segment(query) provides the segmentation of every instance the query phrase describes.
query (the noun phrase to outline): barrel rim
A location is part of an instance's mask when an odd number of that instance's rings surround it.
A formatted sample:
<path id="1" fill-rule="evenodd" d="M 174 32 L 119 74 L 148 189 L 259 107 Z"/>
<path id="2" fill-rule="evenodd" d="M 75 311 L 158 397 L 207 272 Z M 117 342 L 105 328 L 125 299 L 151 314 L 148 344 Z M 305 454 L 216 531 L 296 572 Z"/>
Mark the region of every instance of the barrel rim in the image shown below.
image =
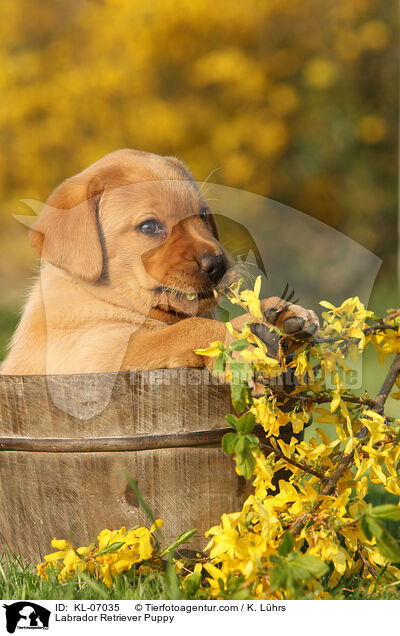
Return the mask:
<path id="1" fill-rule="evenodd" d="M 0 437 L 0 451 L 48 452 L 53 453 L 90 452 L 106 452 L 139 451 L 172 448 L 209 446 L 221 442 L 223 436 L 234 429 L 225 427 L 217 429 L 210 429 L 170 434 L 142 435 L 138 436 L 120 436 L 81 438 L 42 438 L 20 437 Z M 260 437 L 265 436 L 265 431 L 261 425 L 257 425 L 252 432 Z"/>

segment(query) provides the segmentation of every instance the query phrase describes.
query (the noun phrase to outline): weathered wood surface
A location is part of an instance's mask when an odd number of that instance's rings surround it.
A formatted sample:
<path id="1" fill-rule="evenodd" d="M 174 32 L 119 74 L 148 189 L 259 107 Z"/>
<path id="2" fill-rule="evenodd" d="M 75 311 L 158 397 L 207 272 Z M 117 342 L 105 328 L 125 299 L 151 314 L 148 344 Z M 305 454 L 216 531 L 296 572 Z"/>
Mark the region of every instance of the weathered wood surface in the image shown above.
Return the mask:
<path id="1" fill-rule="evenodd" d="M 67 376 L 0 376 L 0 546 L 21 551 L 23 557 L 36 560 L 51 550 L 50 542 L 53 537 L 70 539 L 76 545 L 88 545 L 103 528 L 129 527 L 150 523 L 127 484 L 126 473 L 138 482 L 140 491 L 156 516 L 163 518 L 165 542 L 172 541 L 183 529 L 198 528 L 191 548 L 198 550 L 205 546 L 204 531 L 218 522 L 222 512 L 239 510 L 248 492 L 248 484 L 235 473 L 232 460 L 219 449 L 220 429 L 225 427 L 224 416 L 232 410 L 228 386 L 220 385 L 204 369 L 178 369 L 145 372 Z M 27 444 L 20 438 L 31 438 L 30 450 L 19 450 Z M 43 439 L 54 448 L 43 448 Z M 210 437 L 203 433 L 207 430 L 213 431 Z M 66 449 L 66 440 L 74 446 Z M 138 446 L 144 450 L 129 450 Z M 160 447 L 163 438 L 166 446 Z"/>

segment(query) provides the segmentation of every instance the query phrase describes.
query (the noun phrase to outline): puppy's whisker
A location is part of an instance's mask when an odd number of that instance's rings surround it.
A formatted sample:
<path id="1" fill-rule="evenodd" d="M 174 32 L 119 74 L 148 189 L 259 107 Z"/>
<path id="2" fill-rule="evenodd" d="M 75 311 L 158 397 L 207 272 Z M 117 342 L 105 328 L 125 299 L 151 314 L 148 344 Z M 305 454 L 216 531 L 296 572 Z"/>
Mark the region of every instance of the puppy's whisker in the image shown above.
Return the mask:
<path id="1" fill-rule="evenodd" d="M 258 265 L 254 263 L 250 262 L 241 262 L 243 263 L 238 263 L 238 265 L 243 265 L 245 267 L 252 267 L 258 269 L 259 269 Z"/>
<path id="2" fill-rule="evenodd" d="M 239 264 L 237 268 L 237 270 L 241 278 L 243 278 L 246 282 L 250 282 L 254 283 L 257 277 L 257 275 L 248 271 L 248 269 L 241 264 Z"/>
<path id="3" fill-rule="evenodd" d="M 207 176 L 205 180 L 201 183 L 199 187 L 200 190 L 204 195 L 203 188 L 208 182 L 212 175 L 216 173 L 221 168 L 218 166 L 214 167 Z M 212 183 L 211 185 L 213 185 Z"/>
<path id="4" fill-rule="evenodd" d="M 254 273 L 250 272 L 247 268 L 243 267 L 239 267 L 237 271 L 241 274 L 246 276 L 247 277 L 252 279 L 255 280 L 257 276 Z"/>

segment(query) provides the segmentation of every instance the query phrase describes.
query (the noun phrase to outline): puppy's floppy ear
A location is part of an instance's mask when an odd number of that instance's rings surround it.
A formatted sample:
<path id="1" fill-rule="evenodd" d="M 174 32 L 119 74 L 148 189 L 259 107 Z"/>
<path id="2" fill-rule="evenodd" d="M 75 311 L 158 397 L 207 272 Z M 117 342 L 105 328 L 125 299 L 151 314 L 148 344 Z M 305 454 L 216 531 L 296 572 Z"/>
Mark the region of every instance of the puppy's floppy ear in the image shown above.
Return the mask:
<path id="1" fill-rule="evenodd" d="M 95 177 L 89 178 L 84 172 L 65 181 L 54 190 L 32 228 L 30 235 L 31 244 L 37 252 L 46 261 L 88 282 L 94 282 L 100 278 L 103 266 L 103 258 L 101 242 L 99 237 L 97 213 L 102 187 L 99 178 Z"/>

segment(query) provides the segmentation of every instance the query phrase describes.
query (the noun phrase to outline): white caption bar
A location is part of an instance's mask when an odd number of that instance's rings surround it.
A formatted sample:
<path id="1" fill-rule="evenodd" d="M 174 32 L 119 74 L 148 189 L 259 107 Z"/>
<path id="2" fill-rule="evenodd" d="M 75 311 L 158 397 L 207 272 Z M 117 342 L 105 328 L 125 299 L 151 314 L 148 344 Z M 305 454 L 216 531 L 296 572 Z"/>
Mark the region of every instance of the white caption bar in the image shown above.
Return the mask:
<path id="1" fill-rule="evenodd" d="M 37 634 L 71 634 L 75 636 L 93 634 L 149 634 L 171 633 L 175 635 L 188 634 L 188 630 L 209 629 L 211 634 L 218 633 L 222 636 L 231 628 L 235 634 L 251 635 L 249 630 L 262 628 L 264 634 L 272 633 L 281 636 L 297 634 L 311 636 L 329 635 L 344 636 L 361 633 L 365 636 L 374 636 L 385 626 L 397 624 L 400 601 L 134 601 L 2 601 L 0 608 L 0 634 L 14 633 L 18 636 L 30 636 L 29 632 L 34 629 Z"/>

